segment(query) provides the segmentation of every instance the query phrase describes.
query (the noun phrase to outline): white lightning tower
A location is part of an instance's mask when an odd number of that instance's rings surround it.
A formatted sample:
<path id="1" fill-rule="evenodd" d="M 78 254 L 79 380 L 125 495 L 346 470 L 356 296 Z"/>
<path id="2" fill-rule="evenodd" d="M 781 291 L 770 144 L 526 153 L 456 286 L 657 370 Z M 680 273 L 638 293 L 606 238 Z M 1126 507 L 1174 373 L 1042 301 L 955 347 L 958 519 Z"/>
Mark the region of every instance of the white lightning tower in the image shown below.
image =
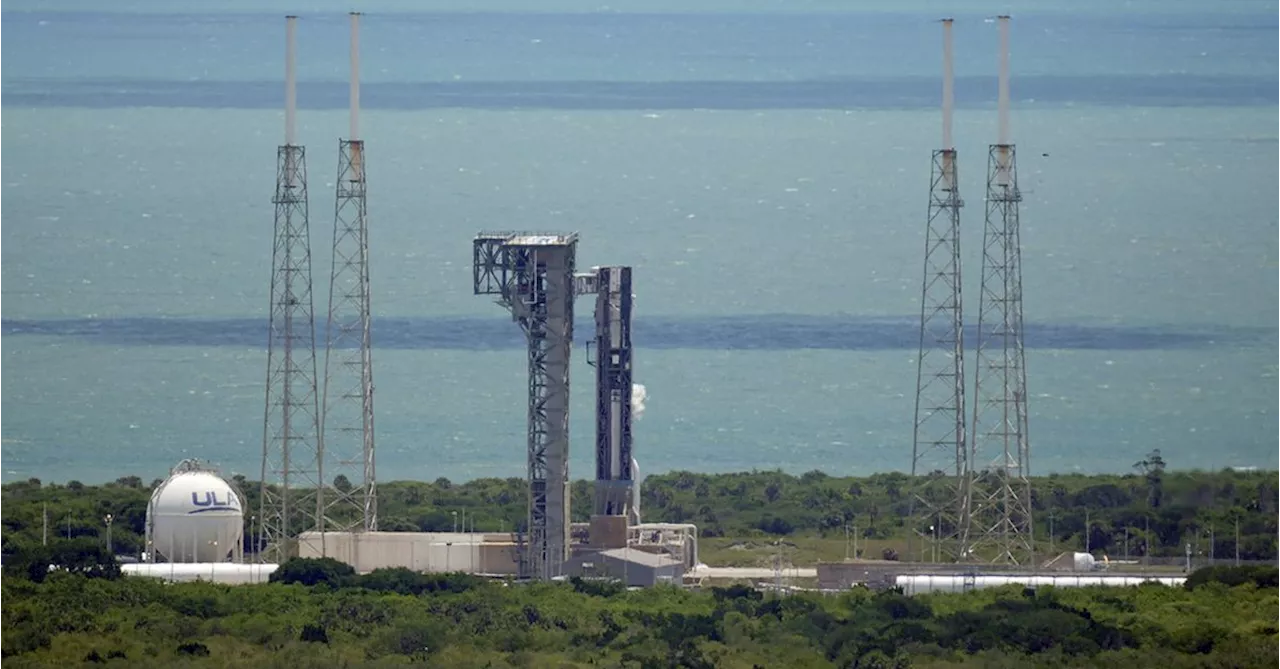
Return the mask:
<path id="1" fill-rule="evenodd" d="M 333 256 L 327 325 L 323 406 L 323 438 L 326 474 L 332 487 L 325 510 L 325 525 L 336 531 L 372 531 L 377 529 L 377 508 L 371 344 L 370 283 L 364 149 L 358 133 L 359 101 L 359 13 L 351 13 L 350 136 L 340 141 L 333 242 Z"/>
<path id="2" fill-rule="evenodd" d="M 960 211 L 963 204 L 958 189 L 957 155 L 952 140 L 952 117 L 954 98 L 952 19 L 943 19 L 942 149 L 933 151 L 924 261 L 916 405 L 913 439 L 911 521 L 918 560 L 926 554 L 959 561 L 967 541 L 970 505 L 966 440 L 960 241 Z"/>
<path id="3" fill-rule="evenodd" d="M 1035 565 L 1031 502 L 1025 359 L 1024 355 L 1019 216 L 1020 193 L 1017 182 L 1015 146 L 1009 136 L 1009 16 L 999 16 L 999 40 L 998 143 L 989 147 L 987 195 L 978 331 L 973 432 L 970 460 L 973 471 L 974 499 L 972 546 L 974 555 L 1005 563 Z"/>
<path id="4" fill-rule="evenodd" d="M 295 144 L 296 112 L 296 16 L 286 17 L 285 145 L 278 147 L 272 279 L 261 485 L 260 536 L 254 539 L 259 557 L 272 561 L 284 560 L 293 552 L 288 543 L 301 532 L 323 531 L 324 490 L 322 448 L 320 439 L 306 175 L 304 146 Z"/>

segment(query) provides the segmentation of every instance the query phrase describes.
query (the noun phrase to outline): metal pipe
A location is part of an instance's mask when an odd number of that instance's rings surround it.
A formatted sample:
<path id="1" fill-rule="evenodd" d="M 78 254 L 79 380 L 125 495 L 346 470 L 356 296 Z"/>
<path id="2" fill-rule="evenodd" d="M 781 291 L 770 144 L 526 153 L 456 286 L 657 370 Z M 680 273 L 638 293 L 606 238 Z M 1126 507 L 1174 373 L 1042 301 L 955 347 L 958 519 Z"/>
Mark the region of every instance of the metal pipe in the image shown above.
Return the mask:
<path id="1" fill-rule="evenodd" d="M 1010 73 L 1009 68 L 1009 25 L 1010 17 L 1006 15 L 998 16 L 999 34 L 999 72 L 998 105 L 998 143 L 1002 145 L 1010 145 L 1009 116 L 1010 95 L 1009 86 Z"/>
<path id="2" fill-rule="evenodd" d="M 350 24 L 351 28 L 350 43 L 351 76 L 350 85 L 350 123 L 349 140 L 354 142 L 358 140 L 360 96 L 359 77 L 359 22 L 360 12 L 350 12 Z"/>
<path id="3" fill-rule="evenodd" d="M 954 149 L 952 138 L 952 120 L 954 104 L 953 34 L 952 30 L 954 20 L 950 18 L 942 19 L 943 29 L 943 65 L 944 71 L 942 100 L 943 126 L 942 149 Z"/>
<path id="4" fill-rule="evenodd" d="M 285 144 L 289 146 L 295 145 L 296 103 L 296 16 L 286 16 L 286 52 L 285 95 Z"/>

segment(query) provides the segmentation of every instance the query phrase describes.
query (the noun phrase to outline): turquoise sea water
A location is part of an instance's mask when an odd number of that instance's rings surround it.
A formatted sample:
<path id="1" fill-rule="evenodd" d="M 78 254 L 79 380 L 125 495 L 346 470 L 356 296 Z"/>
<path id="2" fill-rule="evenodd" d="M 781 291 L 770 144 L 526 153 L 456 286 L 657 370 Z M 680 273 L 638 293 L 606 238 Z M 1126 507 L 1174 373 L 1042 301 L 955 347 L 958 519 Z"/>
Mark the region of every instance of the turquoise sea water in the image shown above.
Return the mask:
<path id="1" fill-rule="evenodd" d="M 580 231 L 579 264 L 635 265 L 637 380 L 649 389 L 648 409 L 636 428 L 636 454 L 644 471 L 774 469 L 859 474 L 909 467 L 922 250 L 930 152 L 938 141 L 938 29 L 925 12 L 784 12 L 764 3 L 750 13 L 386 14 L 371 10 L 364 23 L 364 133 L 369 157 L 379 465 L 381 479 L 523 475 L 525 358 L 515 328 L 500 308 L 470 293 L 470 237 L 482 228 Z M 205 13 L 179 3 L 165 13 L 3 12 L 2 366 L 3 478 L 100 481 L 127 474 L 158 478 L 181 457 L 202 457 L 253 478 L 259 471 L 275 149 L 281 138 L 282 13 Z M 1021 179 L 1031 434 L 1035 471 L 1124 471 L 1153 447 L 1175 467 L 1277 466 L 1277 14 L 1273 3 L 1237 3 L 1224 15 L 1211 3 L 1174 3 L 1178 11 L 1045 11 L 1014 19 L 1014 125 Z M 303 14 L 299 138 L 308 148 L 315 281 L 327 284 L 337 137 L 346 132 L 344 16 Z M 995 30 L 978 9 L 957 19 L 957 136 L 965 211 L 965 291 L 975 319 L 986 145 L 994 139 Z M 581 346 L 574 371 L 573 475 L 590 475 L 592 378 Z M 322 320 L 328 294 L 318 287 L 316 309 Z"/>

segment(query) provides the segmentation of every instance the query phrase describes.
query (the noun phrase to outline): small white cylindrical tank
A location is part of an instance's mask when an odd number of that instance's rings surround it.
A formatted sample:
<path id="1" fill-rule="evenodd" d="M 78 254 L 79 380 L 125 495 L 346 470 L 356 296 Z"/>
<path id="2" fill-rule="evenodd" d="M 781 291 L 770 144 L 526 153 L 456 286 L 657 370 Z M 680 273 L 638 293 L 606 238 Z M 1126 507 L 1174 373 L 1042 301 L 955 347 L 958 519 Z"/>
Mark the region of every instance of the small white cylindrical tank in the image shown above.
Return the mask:
<path id="1" fill-rule="evenodd" d="M 212 471 L 186 468 L 180 465 L 154 492 L 147 509 L 147 532 L 150 552 L 168 562 L 185 563 L 222 562 L 239 549 L 243 538 L 243 502 L 229 483 Z"/>
<path id="2" fill-rule="evenodd" d="M 1096 562 L 1094 557 L 1089 553 L 1077 552 L 1073 554 L 1073 566 L 1075 571 L 1092 571 L 1095 567 Z"/>

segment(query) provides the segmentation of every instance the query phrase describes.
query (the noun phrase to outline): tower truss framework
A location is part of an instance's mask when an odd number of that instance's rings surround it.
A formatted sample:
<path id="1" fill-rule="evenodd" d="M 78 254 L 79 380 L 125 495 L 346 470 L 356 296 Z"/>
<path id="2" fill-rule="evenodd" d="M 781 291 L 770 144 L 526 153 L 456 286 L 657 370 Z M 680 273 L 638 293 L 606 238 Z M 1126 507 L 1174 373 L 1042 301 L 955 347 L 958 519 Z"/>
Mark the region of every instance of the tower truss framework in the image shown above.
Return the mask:
<path id="1" fill-rule="evenodd" d="M 275 204 L 274 242 L 263 446 L 259 549 L 267 561 L 281 561 L 293 553 L 288 540 L 303 531 L 323 531 L 323 469 L 320 439 L 305 159 L 305 147 L 288 144 L 279 147 Z"/>
<path id="2" fill-rule="evenodd" d="M 322 425 L 326 475 L 333 487 L 326 496 L 325 526 L 333 531 L 377 530 L 377 495 L 376 487 L 368 227 L 363 142 L 359 140 L 340 140 L 333 243 L 333 256 L 327 325 Z"/>
<path id="3" fill-rule="evenodd" d="M 1009 564 L 1033 565 L 1035 561 L 1031 499 L 1025 356 L 1024 350 L 1019 213 L 1020 192 L 1017 178 L 1015 145 L 1001 144 L 990 145 L 988 162 L 986 220 L 983 245 L 983 262 L 976 350 L 975 394 L 971 462 L 973 467 L 974 505 L 971 549 L 974 555 Z"/>
<path id="4" fill-rule="evenodd" d="M 921 305 L 921 317 L 913 442 L 912 474 L 915 487 L 911 501 L 911 525 L 922 548 L 917 558 L 925 558 L 923 547 L 928 547 L 930 559 L 962 560 L 969 528 L 970 496 L 965 407 L 964 352 L 960 246 L 960 211 L 963 204 L 959 194 L 956 154 L 954 148 L 933 151 Z"/>
<path id="5" fill-rule="evenodd" d="M 577 234 L 480 233 L 473 242 L 473 287 L 475 294 L 499 296 L 499 303 L 508 309 L 525 334 L 528 347 L 528 421 L 527 460 L 529 492 L 527 540 L 521 556 L 521 576 L 545 580 L 560 575 L 569 545 L 570 496 L 568 470 L 569 442 L 569 391 Z"/>

